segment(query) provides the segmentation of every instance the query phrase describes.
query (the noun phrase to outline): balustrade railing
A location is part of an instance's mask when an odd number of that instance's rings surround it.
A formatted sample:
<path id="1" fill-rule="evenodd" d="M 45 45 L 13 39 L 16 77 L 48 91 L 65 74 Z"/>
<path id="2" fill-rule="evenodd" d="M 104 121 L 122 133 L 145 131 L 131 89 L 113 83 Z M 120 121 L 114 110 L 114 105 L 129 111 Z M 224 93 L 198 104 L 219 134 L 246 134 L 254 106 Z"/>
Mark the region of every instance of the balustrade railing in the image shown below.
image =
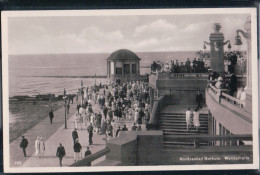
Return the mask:
<path id="1" fill-rule="evenodd" d="M 161 110 L 166 107 L 168 98 L 167 99 L 167 95 L 162 95 L 164 96 L 159 97 L 159 99 L 155 101 L 153 106 L 151 115 L 149 123 L 147 125 L 147 129 L 157 128 L 159 117 Z"/>
<path id="2" fill-rule="evenodd" d="M 240 109 L 242 105 L 242 101 L 239 99 L 231 96 L 225 93 L 222 93 L 222 97 L 227 101 L 235 105 L 240 107 Z"/>
<path id="3" fill-rule="evenodd" d="M 86 157 L 79 161 L 74 163 L 71 165 L 69 166 L 73 167 L 82 166 L 88 166 L 86 165 L 97 159 L 104 156 L 110 152 L 110 149 L 109 148 L 105 148 L 97 152 Z"/>
<path id="4" fill-rule="evenodd" d="M 208 76 L 208 74 L 206 73 L 177 73 L 159 72 L 161 73 L 157 73 L 158 80 L 159 79 L 166 79 L 164 78 L 171 79 L 178 79 L 183 78 L 187 79 L 202 78 L 207 78 Z"/>
<path id="5" fill-rule="evenodd" d="M 165 139 L 169 140 L 167 141 L 180 142 L 194 142 L 194 146 L 197 147 L 201 146 L 200 145 L 200 143 L 202 143 L 209 142 L 207 143 L 219 141 L 227 142 L 231 142 L 236 143 L 240 141 L 252 141 L 252 135 L 250 134 L 246 134 L 244 135 L 191 135 L 165 135 L 164 138 Z M 218 146 L 225 146 L 225 144 L 221 144 Z M 215 146 L 217 146 L 216 144 Z"/>
<path id="6" fill-rule="evenodd" d="M 209 84 L 208 87 L 208 89 L 211 95 L 215 97 L 215 98 L 220 104 L 222 99 L 225 100 L 231 104 L 235 106 L 239 106 L 241 108 L 242 101 L 239 99 L 227 94 L 228 90 L 226 89 L 218 89 L 211 84 Z"/>

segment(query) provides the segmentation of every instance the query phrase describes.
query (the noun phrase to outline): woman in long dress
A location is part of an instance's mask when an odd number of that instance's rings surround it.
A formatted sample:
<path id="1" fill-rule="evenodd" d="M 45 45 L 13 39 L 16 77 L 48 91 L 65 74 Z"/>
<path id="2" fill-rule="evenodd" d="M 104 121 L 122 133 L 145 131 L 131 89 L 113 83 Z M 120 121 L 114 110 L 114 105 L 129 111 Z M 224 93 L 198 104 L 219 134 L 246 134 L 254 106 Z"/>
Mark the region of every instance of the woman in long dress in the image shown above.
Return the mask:
<path id="1" fill-rule="evenodd" d="M 194 109 L 196 110 L 193 112 L 193 124 L 195 128 L 196 126 L 196 131 L 198 131 L 198 127 L 200 126 L 199 115 L 198 109 Z"/>
<path id="2" fill-rule="evenodd" d="M 191 127 L 191 114 L 192 114 L 190 110 L 190 108 L 188 108 L 188 110 L 186 112 L 186 122 L 187 130 L 188 132 L 190 125 Z"/>
<path id="3" fill-rule="evenodd" d="M 35 142 L 35 156 L 38 157 L 39 157 L 40 153 L 40 140 L 38 136 Z"/>
<path id="4" fill-rule="evenodd" d="M 45 141 L 44 143 L 42 136 L 40 139 L 40 157 L 44 157 L 45 147 Z"/>

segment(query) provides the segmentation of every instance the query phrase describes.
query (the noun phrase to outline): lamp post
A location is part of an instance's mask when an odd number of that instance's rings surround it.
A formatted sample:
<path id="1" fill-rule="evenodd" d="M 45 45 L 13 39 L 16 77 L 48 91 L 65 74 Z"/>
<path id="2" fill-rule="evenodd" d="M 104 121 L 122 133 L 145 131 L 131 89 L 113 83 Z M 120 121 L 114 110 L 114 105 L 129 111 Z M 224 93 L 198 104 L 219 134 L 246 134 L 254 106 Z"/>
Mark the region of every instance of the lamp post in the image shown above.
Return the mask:
<path id="1" fill-rule="evenodd" d="M 67 113 L 66 115 L 67 111 L 67 100 L 66 91 L 64 87 L 64 98 L 63 96 L 64 101 L 65 105 L 64 103 L 65 113 L 65 129 L 67 129 Z"/>
<path id="2" fill-rule="evenodd" d="M 244 28 L 246 31 L 239 29 L 236 31 L 237 34 L 235 38 L 235 45 L 239 47 L 243 44 L 240 37 L 239 33 L 241 33 L 246 40 L 247 42 L 247 73 L 246 86 L 245 91 L 246 89 L 246 105 L 245 110 L 250 113 L 252 113 L 252 76 L 251 51 L 251 18 L 252 17 L 248 16 L 244 25 Z"/>

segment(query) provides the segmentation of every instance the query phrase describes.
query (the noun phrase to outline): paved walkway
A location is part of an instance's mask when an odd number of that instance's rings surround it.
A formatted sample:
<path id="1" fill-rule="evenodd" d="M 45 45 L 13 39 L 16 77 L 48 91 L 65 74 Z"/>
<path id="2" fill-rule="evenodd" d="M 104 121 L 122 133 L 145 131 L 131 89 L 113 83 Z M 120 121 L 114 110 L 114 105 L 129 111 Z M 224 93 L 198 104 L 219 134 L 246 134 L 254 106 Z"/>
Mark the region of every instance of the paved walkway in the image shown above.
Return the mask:
<path id="1" fill-rule="evenodd" d="M 55 167 L 59 166 L 59 162 L 57 157 L 56 156 L 56 151 L 59 144 L 60 142 L 64 146 L 66 153 L 66 155 L 63 160 L 63 166 L 70 166 L 74 161 L 74 159 L 73 154 L 74 156 L 73 145 L 72 132 L 74 129 L 74 118 L 76 114 L 76 111 L 68 121 L 68 129 L 65 130 L 63 126 L 58 129 L 45 143 L 46 147 L 46 149 L 44 157 L 39 158 L 34 156 L 31 157 L 21 166 L 26 167 Z M 100 150 L 105 148 L 105 135 L 98 135 L 98 134 L 94 132 L 93 139 L 93 143 L 90 147 L 91 152 L 94 153 Z M 87 127 L 83 125 L 82 130 L 78 128 L 79 141 L 83 148 L 82 151 L 82 157 L 84 157 L 84 152 L 86 151 L 86 147 L 89 146 L 88 143 L 88 136 Z M 100 109 L 98 105 L 94 104 L 93 105 L 93 111 L 97 113 Z M 93 165 L 105 159 L 104 157 L 97 160 L 92 163 Z"/>
<path id="2" fill-rule="evenodd" d="M 27 156 L 28 157 L 24 157 L 23 154 L 22 150 L 20 147 L 21 137 L 17 139 L 10 143 L 10 167 L 15 167 L 20 166 L 28 159 L 33 155 L 35 151 L 34 144 L 37 137 L 38 136 L 42 137 L 45 141 L 51 137 L 57 130 L 59 128 L 64 127 L 64 115 L 65 109 L 62 107 L 60 108 L 54 112 L 54 115 L 53 124 L 50 124 L 50 122 L 49 117 L 47 117 L 40 122 L 31 129 L 29 130 L 24 134 L 23 135 L 27 138 L 29 143 L 27 149 L 26 148 Z M 70 105 L 70 113 L 68 116 L 68 118 L 73 114 L 76 112 L 76 105 L 75 103 Z"/>
<path id="3" fill-rule="evenodd" d="M 49 117 L 47 117 L 38 124 L 24 134 L 24 136 L 28 139 L 29 143 L 27 150 L 27 156 L 29 157 L 24 157 L 22 151 L 19 146 L 21 138 L 17 139 L 10 144 L 10 166 L 13 167 L 59 167 L 59 162 L 56 156 L 56 150 L 60 143 L 65 147 L 66 155 L 63 159 L 63 166 L 70 166 L 74 162 L 74 158 L 72 132 L 74 129 L 74 119 L 77 112 L 76 107 L 77 103 L 73 102 L 75 103 L 70 105 L 70 113 L 68 116 L 67 125 L 67 129 L 64 128 L 64 108 L 62 107 L 54 112 L 54 117 L 53 124 L 50 124 Z M 88 144 L 88 136 L 87 127 L 83 125 L 82 130 L 78 128 L 79 141 L 83 148 L 82 151 L 82 158 L 87 146 L 89 146 L 91 150 L 92 154 L 101 150 L 105 148 L 106 144 L 105 135 L 99 135 L 94 132 L 93 139 L 93 145 L 90 146 Z M 34 144 L 37 136 L 43 137 L 45 144 L 45 150 L 44 157 L 36 157 Z M 130 131 L 133 125 L 133 121 L 122 119 L 120 123 L 116 126 L 120 125 L 121 127 L 125 124 Z M 93 103 L 92 106 L 94 112 L 97 113 L 100 111 L 99 105 Z M 92 166 L 106 159 L 104 156 L 92 162 Z M 143 131 L 146 125 L 142 125 Z M 99 92 L 103 92 L 102 90 Z"/>

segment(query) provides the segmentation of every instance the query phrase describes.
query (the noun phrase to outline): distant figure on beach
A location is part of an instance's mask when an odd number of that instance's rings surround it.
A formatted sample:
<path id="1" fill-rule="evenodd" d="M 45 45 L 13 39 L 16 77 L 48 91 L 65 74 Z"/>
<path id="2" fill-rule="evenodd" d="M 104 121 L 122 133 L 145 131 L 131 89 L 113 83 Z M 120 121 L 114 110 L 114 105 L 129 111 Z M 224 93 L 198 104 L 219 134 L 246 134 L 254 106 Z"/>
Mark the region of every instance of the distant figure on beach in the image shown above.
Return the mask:
<path id="1" fill-rule="evenodd" d="M 65 149 L 60 142 L 60 145 L 57 149 L 56 156 L 59 157 L 59 163 L 62 168 L 62 160 L 63 158 L 66 154 Z"/>
<path id="2" fill-rule="evenodd" d="M 74 151 L 74 162 L 77 162 L 79 160 L 82 147 L 80 143 L 79 144 L 79 139 L 76 139 L 76 140 L 73 147 Z"/>
<path id="3" fill-rule="evenodd" d="M 40 157 L 44 157 L 45 147 L 45 142 L 44 142 L 42 137 L 40 137 Z"/>
<path id="4" fill-rule="evenodd" d="M 186 112 L 186 118 L 187 132 L 189 129 L 189 125 L 191 128 L 191 112 L 189 106 L 188 109 Z"/>
<path id="5" fill-rule="evenodd" d="M 93 135 L 93 127 L 91 122 L 90 124 L 87 129 L 87 130 L 89 134 L 89 145 L 92 145 L 93 143 L 93 139 L 92 141 Z"/>
<path id="6" fill-rule="evenodd" d="M 77 138 L 78 140 L 78 135 L 76 127 L 72 133 L 73 142 L 74 144 Z"/>
<path id="7" fill-rule="evenodd" d="M 52 123 L 54 116 L 52 109 L 51 109 L 49 113 L 50 122 L 52 125 Z"/>
<path id="8" fill-rule="evenodd" d="M 193 113 L 193 123 L 195 128 L 196 126 L 196 131 L 198 131 L 198 127 L 200 126 L 199 115 L 199 114 L 197 107 Z"/>
<path id="9" fill-rule="evenodd" d="M 90 152 L 88 145 L 87 148 L 85 149 L 87 149 L 85 153 L 85 157 L 86 157 L 92 154 L 91 151 Z M 91 166 L 91 162 L 90 162 L 85 165 L 87 166 Z"/>
<path id="10" fill-rule="evenodd" d="M 40 156 L 40 137 L 37 137 L 37 138 L 35 142 L 35 156 L 38 157 Z"/>
<path id="11" fill-rule="evenodd" d="M 24 156 L 24 157 L 28 156 L 26 154 L 26 149 L 28 145 L 28 140 L 23 136 L 22 135 L 22 140 L 20 144 L 21 149 L 22 148 Z"/>

